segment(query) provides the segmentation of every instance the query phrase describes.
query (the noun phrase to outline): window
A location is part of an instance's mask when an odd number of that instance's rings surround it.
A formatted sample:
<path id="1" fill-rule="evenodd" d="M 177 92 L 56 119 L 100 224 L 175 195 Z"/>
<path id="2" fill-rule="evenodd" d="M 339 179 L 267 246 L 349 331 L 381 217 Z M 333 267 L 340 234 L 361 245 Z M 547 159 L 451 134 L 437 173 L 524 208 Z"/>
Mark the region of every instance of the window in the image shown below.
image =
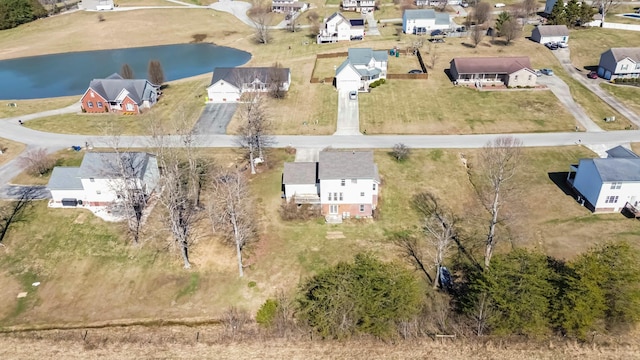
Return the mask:
<path id="1" fill-rule="evenodd" d="M 87 104 L 89 108 L 93 108 L 93 102 L 92 101 L 88 101 Z"/>
<path id="2" fill-rule="evenodd" d="M 133 111 L 134 109 L 134 108 L 133 104 L 129 103 L 127 103 L 126 106 L 126 110 L 129 111 Z"/>
<path id="3" fill-rule="evenodd" d="M 92 91 L 91 90 L 90 95 L 93 99 L 95 96 L 94 92 Z"/>
<path id="4" fill-rule="evenodd" d="M 341 186 L 345 186 L 346 182 L 346 180 L 345 179 L 341 179 Z"/>
<path id="5" fill-rule="evenodd" d="M 529 81 L 532 80 L 532 75 L 529 75 L 528 78 Z"/>
<path id="6" fill-rule="evenodd" d="M 365 210 L 365 205 L 361 204 L 359 207 L 359 211 L 361 212 L 364 212 Z"/>
<path id="7" fill-rule="evenodd" d="M 343 194 L 341 191 L 339 194 L 339 200 L 342 201 L 343 199 Z"/>
<path id="8" fill-rule="evenodd" d="M 357 179 L 351 179 L 351 183 L 353 184 L 357 184 Z"/>
<path id="9" fill-rule="evenodd" d="M 327 200 L 330 201 L 331 201 L 331 194 L 329 191 Z"/>
<path id="10" fill-rule="evenodd" d="M 621 189 L 622 182 L 612 182 L 611 185 L 610 189 Z"/>
<path id="11" fill-rule="evenodd" d="M 374 192 L 376 189 L 376 185 L 374 182 L 373 187 Z"/>
<path id="12" fill-rule="evenodd" d="M 621 66 L 621 70 L 628 70 L 628 64 L 624 64 L 622 65 Z"/>
<path id="13" fill-rule="evenodd" d="M 90 178 L 90 182 L 95 182 L 95 179 L 94 178 Z"/>
<path id="14" fill-rule="evenodd" d="M 607 196 L 605 202 L 605 203 L 609 204 L 610 203 L 617 203 L 618 201 L 619 196 Z"/>
<path id="15" fill-rule="evenodd" d="M 99 108 L 103 108 L 103 103 L 101 102 L 97 102 L 97 107 Z"/>
<path id="16" fill-rule="evenodd" d="M 333 195 L 333 200 L 336 201 L 337 201 L 337 193 L 334 192 Z"/>
<path id="17" fill-rule="evenodd" d="M 515 75 L 514 78 L 515 81 L 519 80 L 518 79 L 518 75 Z"/>
<path id="18" fill-rule="evenodd" d="M 360 194 L 361 197 L 365 196 L 365 194 L 366 193 L 362 192 Z"/>
<path id="19" fill-rule="evenodd" d="M 640 63 L 637 63 L 636 65 L 636 69 L 640 69 Z"/>

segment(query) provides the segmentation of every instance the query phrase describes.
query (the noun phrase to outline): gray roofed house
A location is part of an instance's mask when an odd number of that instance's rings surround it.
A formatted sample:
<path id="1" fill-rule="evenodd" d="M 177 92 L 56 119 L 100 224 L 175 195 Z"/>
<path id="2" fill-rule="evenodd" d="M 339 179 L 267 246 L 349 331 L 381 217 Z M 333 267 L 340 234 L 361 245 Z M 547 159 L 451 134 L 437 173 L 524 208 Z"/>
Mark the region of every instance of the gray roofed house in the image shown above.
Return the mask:
<path id="1" fill-rule="evenodd" d="M 318 176 L 319 180 L 336 179 L 357 179 L 361 178 L 378 179 L 377 168 L 373 160 L 373 151 L 323 151 L 319 153 L 319 165 Z"/>
<path id="2" fill-rule="evenodd" d="M 85 154 L 80 167 L 55 167 L 47 187 L 50 191 L 52 199 L 49 204 L 53 207 L 68 206 L 107 206 L 117 202 L 122 196 L 123 189 L 136 190 L 136 193 L 148 196 L 158 187 L 159 179 L 159 172 L 157 160 L 153 155 L 143 152 L 124 152 L 120 153 L 110 152 L 90 152 Z M 124 169 L 127 175 L 123 175 L 120 169 Z"/>
<path id="3" fill-rule="evenodd" d="M 403 11 L 403 32 L 407 34 L 415 34 L 422 35 L 427 34 L 435 30 L 446 30 L 452 28 L 454 24 L 452 24 L 451 16 L 447 13 L 443 12 L 437 12 L 432 9 L 408 9 Z"/>
<path id="4" fill-rule="evenodd" d="M 618 78 L 640 78 L 640 47 L 636 47 L 632 48 L 612 48 L 601 54 L 597 72 L 600 77 L 609 80 L 614 80 Z"/>
<path id="5" fill-rule="evenodd" d="M 594 212 L 618 212 L 627 206 L 636 217 L 640 216 L 640 191 L 640 157 L 632 151 L 622 146 L 617 146 L 607 151 L 608 158 L 581 159 L 577 165 L 571 165 L 567 180 L 577 194 L 579 202 L 585 205 Z"/>
<path id="6" fill-rule="evenodd" d="M 370 48 L 350 48 L 348 51 L 348 57 L 336 70 L 336 87 L 338 90 L 357 91 L 368 91 L 370 83 L 381 78 L 386 78 L 388 59 L 388 53 L 384 50 L 374 50 Z"/>
<path id="7" fill-rule="evenodd" d="M 363 18 L 355 19 L 349 19 L 339 12 L 335 12 L 323 21 L 323 23 L 317 36 L 317 44 L 328 43 L 333 43 L 341 41 L 361 40 L 364 38 L 365 30 L 365 22 Z"/>
<path id="8" fill-rule="evenodd" d="M 89 87 L 82 96 L 81 100 L 83 111 L 90 113 L 118 112 L 123 113 L 139 113 L 142 109 L 151 107 L 157 102 L 159 86 L 151 84 L 147 79 L 123 79 L 119 74 L 115 73 L 104 79 L 95 79 L 90 82 Z"/>
<path id="9" fill-rule="evenodd" d="M 277 87 L 281 91 L 288 91 L 291 81 L 290 68 L 260 67 L 240 67 L 234 68 L 224 67 L 214 68 L 211 84 L 207 87 L 208 101 L 215 102 L 235 102 L 240 100 L 241 94 L 249 92 L 265 92 L 273 90 Z"/>
<path id="10" fill-rule="evenodd" d="M 52 172 L 47 187 L 50 190 L 82 190 L 83 188 L 81 180 L 79 174 L 79 167 L 55 167 Z"/>
<path id="11" fill-rule="evenodd" d="M 606 154 L 607 152 L 609 158 L 640 158 L 636 153 L 629 149 L 621 145 L 620 145 L 606 151 Z"/>
<path id="12" fill-rule="evenodd" d="M 544 44 L 550 42 L 563 42 L 567 43 L 569 38 L 569 30 L 566 25 L 540 25 L 532 29 L 531 40 Z"/>
<path id="13" fill-rule="evenodd" d="M 511 87 L 518 86 L 536 86 L 537 77 L 532 67 L 528 57 L 469 57 L 467 58 L 454 58 L 450 63 L 450 73 L 453 80 L 459 83 L 463 83 L 473 84 L 482 86 L 485 83 L 502 83 L 507 86 Z"/>

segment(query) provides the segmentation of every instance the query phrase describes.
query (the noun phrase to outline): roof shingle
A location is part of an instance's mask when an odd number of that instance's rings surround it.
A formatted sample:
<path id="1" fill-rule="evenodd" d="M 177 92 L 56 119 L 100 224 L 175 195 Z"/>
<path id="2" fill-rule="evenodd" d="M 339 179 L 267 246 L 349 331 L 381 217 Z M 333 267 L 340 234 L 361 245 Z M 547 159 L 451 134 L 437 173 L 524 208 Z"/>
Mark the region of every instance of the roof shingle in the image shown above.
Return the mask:
<path id="1" fill-rule="evenodd" d="M 485 73 L 506 74 L 510 74 L 523 69 L 528 69 L 533 71 L 528 57 L 469 57 L 465 58 L 454 58 L 451 62 L 453 67 L 454 63 L 458 74 L 472 74 Z"/>

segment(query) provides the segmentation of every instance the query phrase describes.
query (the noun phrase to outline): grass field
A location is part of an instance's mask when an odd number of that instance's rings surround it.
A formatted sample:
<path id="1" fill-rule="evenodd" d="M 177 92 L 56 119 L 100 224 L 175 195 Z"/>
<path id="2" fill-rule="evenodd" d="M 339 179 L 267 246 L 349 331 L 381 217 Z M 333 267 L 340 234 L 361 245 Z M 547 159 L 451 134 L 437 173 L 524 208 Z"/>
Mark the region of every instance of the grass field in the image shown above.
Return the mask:
<path id="1" fill-rule="evenodd" d="M 570 30 L 570 44 L 571 58 L 573 65 L 580 69 L 587 69 L 592 70 L 597 68 L 601 54 L 610 48 L 615 47 L 625 47 L 634 46 L 631 44 L 640 44 L 640 32 L 619 30 L 600 28 L 585 28 L 587 29 Z"/>
<path id="2" fill-rule="evenodd" d="M 640 87 L 617 85 L 606 83 L 601 83 L 600 85 L 603 89 L 611 94 L 621 101 L 631 110 L 640 115 Z"/>
<path id="3" fill-rule="evenodd" d="M 233 249 L 223 245 L 213 236 L 205 218 L 197 228 L 197 241 L 190 250 L 194 267 L 191 271 L 184 271 L 160 217 L 162 208 L 156 207 L 143 232 L 142 245 L 135 246 L 126 241 L 120 224 L 103 222 L 85 210 L 63 209 L 48 209 L 45 202 L 36 203 L 26 220 L 13 227 L 4 242 L 0 259 L 0 300 L 5 305 L 0 310 L 0 326 L 23 324 L 66 324 L 133 319 L 216 318 L 232 304 L 253 314 L 261 303 L 280 288 L 289 293 L 300 280 L 326 266 L 350 258 L 357 252 L 371 251 L 387 259 L 396 259 L 397 251 L 387 238 L 388 234 L 402 230 L 419 231 L 419 219 L 409 205 L 411 197 L 419 191 L 432 191 L 463 220 L 463 240 L 469 249 L 480 248 L 488 215 L 479 202 L 456 150 L 414 150 L 407 162 L 397 163 L 383 150 L 376 151 L 375 157 L 381 172 L 382 182 L 379 220 L 357 220 L 330 226 L 320 220 L 284 222 L 278 218 L 282 161 L 292 161 L 293 156 L 275 149 L 268 157 L 272 166 L 250 180 L 258 215 L 260 240 L 246 249 L 246 278 L 237 279 Z M 498 251 L 519 247 L 537 248 L 555 257 L 571 258 L 594 244 L 613 239 L 631 241 L 640 234 L 636 222 L 619 214 L 593 215 L 564 192 L 554 181 L 561 183 L 570 164 L 582 157 L 594 157 L 591 152 L 580 146 L 558 149 L 525 149 L 517 195 L 509 200 L 507 208 L 511 216 L 498 230 Z M 220 149 L 211 154 L 221 164 L 234 163 L 236 151 Z M 477 151 L 464 150 L 465 155 L 473 169 Z M 18 291 L 29 291 L 29 296 L 21 300 L 15 299 Z M 339 233 L 345 238 L 337 239 L 327 236 L 329 231 Z M 43 284 L 36 289 L 29 284 L 40 280 Z"/>
<path id="4" fill-rule="evenodd" d="M 79 96 L 68 96 L 66 97 L 61 97 L 45 99 L 17 100 L 4 100 L 0 101 L 0 118 L 5 118 L 19 116 L 33 113 L 43 111 L 61 108 L 71 105 L 79 100 Z M 11 106 L 8 104 L 16 104 L 16 106 Z"/>
<path id="5" fill-rule="evenodd" d="M 102 114 L 66 114 L 40 118 L 25 122 L 25 126 L 37 130 L 59 133 L 96 135 L 119 134 L 126 135 L 149 134 L 150 122 L 158 122 L 167 128 L 168 132 L 176 132 L 169 127 L 177 120 L 186 119 L 186 124 L 193 127 L 204 107 L 204 99 L 206 95 L 206 86 L 210 83 L 209 74 L 172 82 L 163 90 L 163 94 L 158 103 L 141 115 L 117 115 L 108 113 Z"/>
<path id="6" fill-rule="evenodd" d="M 0 138 L 0 150 L 2 150 L 2 154 L 0 154 L 0 166 L 10 161 L 20 154 L 24 150 L 26 146 L 24 144 L 7 139 Z"/>

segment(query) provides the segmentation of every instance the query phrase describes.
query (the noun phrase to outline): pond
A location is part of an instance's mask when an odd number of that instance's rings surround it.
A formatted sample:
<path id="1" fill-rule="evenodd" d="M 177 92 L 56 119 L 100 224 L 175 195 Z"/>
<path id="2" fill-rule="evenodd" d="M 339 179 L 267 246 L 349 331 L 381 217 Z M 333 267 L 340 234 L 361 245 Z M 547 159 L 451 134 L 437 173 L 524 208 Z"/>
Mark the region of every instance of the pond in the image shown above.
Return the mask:
<path id="1" fill-rule="evenodd" d="M 251 59 L 251 53 L 232 48 L 201 43 L 199 44 L 183 44 L 95 51 L 64 53 L 5 60 L 0 61 L 0 99 L 35 99 L 84 94 L 92 78 L 103 78 L 120 71 L 123 64 L 127 64 L 132 68 L 136 78 L 147 78 L 148 61 L 159 60 L 163 68 L 166 81 L 174 80 L 212 72 L 215 67 L 233 67 L 243 65 Z"/>

